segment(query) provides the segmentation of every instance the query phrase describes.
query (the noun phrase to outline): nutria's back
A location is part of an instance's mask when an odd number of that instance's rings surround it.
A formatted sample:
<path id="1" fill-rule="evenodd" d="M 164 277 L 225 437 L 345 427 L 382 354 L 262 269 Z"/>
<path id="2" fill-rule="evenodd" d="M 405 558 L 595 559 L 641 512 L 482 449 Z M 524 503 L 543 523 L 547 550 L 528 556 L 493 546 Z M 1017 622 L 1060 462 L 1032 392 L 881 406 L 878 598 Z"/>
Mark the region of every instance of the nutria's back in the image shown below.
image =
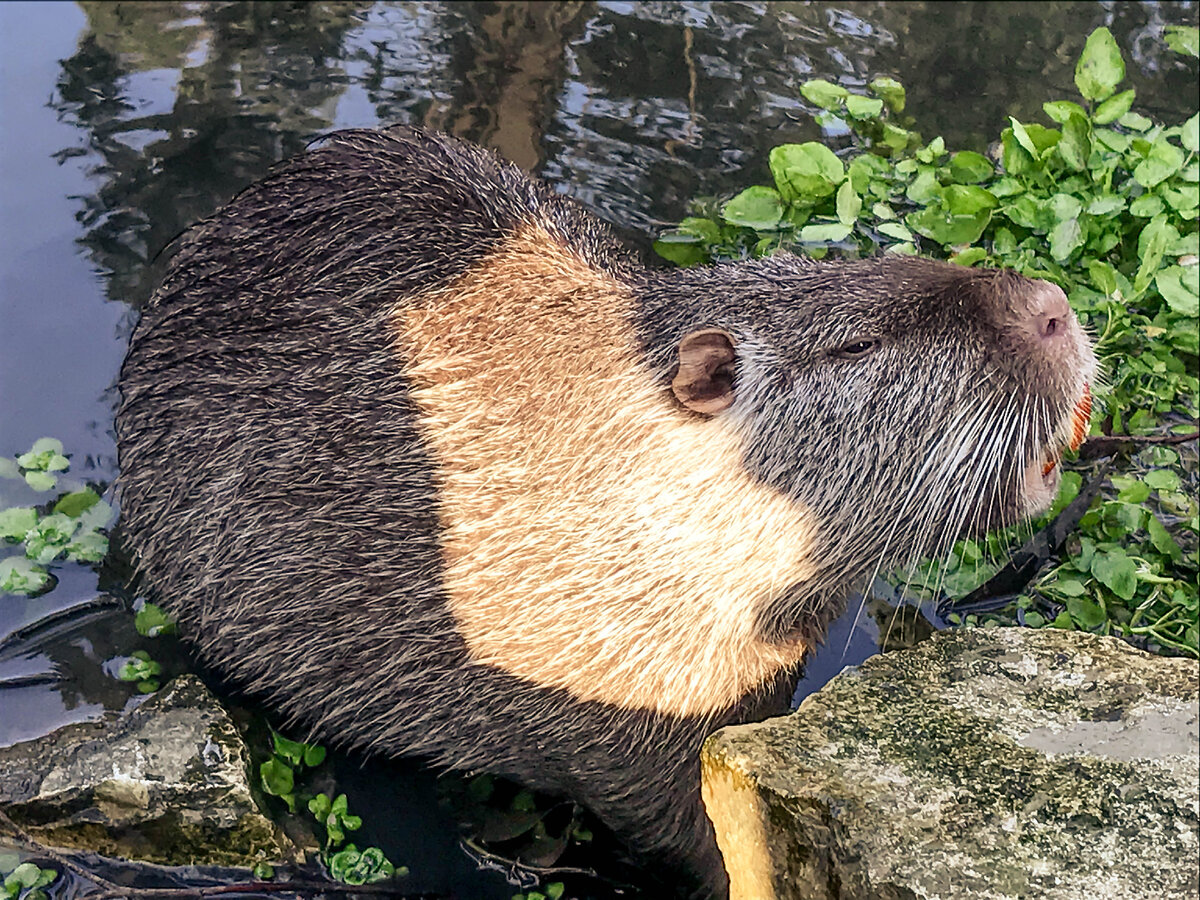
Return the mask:
<path id="1" fill-rule="evenodd" d="M 640 852 L 659 855 L 702 893 L 724 890 L 720 860 L 698 797 L 697 748 L 704 735 L 797 665 L 833 615 L 846 585 L 883 562 L 933 549 L 956 529 L 1006 521 L 1048 504 L 1057 482 L 1056 460 L 1095 364 L 1058 288 L 1016 276 L 906 258 L 817 265 L 789 257 L 690 271 L 641 269 L 589 214 L 484 151 L 445 136 L 400 128 L 342 133 L 278 170 L 186 236 L 136 330 L 122 374 L 118 425 L 123 523 L 145 578 L 207 662 L 320 736 L 387 753 L 422 753 L 452 768 L 485 769 L 584 800 Z"/>

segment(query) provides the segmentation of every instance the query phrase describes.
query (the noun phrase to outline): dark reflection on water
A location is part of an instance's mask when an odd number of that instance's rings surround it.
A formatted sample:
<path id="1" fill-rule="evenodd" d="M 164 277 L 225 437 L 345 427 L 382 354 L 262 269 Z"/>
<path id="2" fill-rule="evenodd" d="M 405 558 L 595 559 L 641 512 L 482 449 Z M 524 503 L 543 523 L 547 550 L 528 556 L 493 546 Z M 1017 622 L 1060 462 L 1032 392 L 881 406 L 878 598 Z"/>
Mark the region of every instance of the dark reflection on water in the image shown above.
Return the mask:
<path id="1" fill-rule="evenodd" d="M 396 122 L 419 123 L 485 143 L 585 203 L 644 248 L 655 225 L 679 219 L 693 195 L 726 193 L 766 178 L 766 152 L 777 143 L 823 137 L 796 86 L 815 76 L 858 87 L 877 74 L 896 76 L 909 88 L 909 110 L 924 135 L 944 134 L 950 147 L 984 149 L 1009 114 L 1037 120 L 1043 100 L 1073 96 L 1073 65 L 1090 29 L 1107 23 L 1124 49 L 1139 108 L 1176 122 L 1195 111 L 1197 65 L 1163 49 L 1164 25 L 1196 23 L 1195 3 L 699 3 L 279 3 L 83 2 L 66 4 L 0 4 L 2 247 L 0 339 L 0 455 L 20 452 L 43 433 L 61 437 L 74 452 L 73 474 L 107 484 L 115 474 L 111 387 L 135 311 L 153 288 L 159 252 L 180 232 L 323 131 Z M 133 646 L 129 627 L 103 614 L 74 632 L 54 634 L 0 658 L 0 743 L 129 703 L 130 691 L 104 674 L 103 663 Z M 55 610 L 88 603 L 98 592 L 97 573 L 68 566 L 59 589 L 42 599 L 0 601 L 0 634 L 8 634 Z M 843 622 L 823 653 L 811 686 L 870 652 L 876 631 L 866 615 Z M 0 480 L 0 506 L 37 501 L 23 486 Z"/>

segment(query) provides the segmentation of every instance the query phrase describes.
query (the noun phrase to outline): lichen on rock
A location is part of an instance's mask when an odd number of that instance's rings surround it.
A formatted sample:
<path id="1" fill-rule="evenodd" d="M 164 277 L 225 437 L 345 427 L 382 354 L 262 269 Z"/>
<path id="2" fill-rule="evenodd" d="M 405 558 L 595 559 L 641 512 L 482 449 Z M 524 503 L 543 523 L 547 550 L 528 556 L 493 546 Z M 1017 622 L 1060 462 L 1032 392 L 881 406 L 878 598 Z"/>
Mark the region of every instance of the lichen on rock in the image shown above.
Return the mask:
<path id="1" fill-rule="evenodd" d="M 789 717 L 723 729 L 707 741 L 702 758 L 705 801 L 730 871 L 733 898 L 988 898 L 1031 897 L 1129 900 L 1196 897 L 1200 841 L 1198 677 L 1195 661 L 1150 656 L 1114 639 L 1057 630 L 973 629 L 942 633 L 914 650 L 877 657 L 837 677 Z"/>
<path id="2" fill-rule="evenodd" d="M 245 866 L 288 858 L 293 852 L 274 826 L 259 810 L 251 796 L 246 749 L 232 720 L 198 678 L 182 675 L 132 710 L 91 723 L 68 725 L 38 739 L 0 749 L 0 808 L 40 843 L 61 848 L 90 850 L 105 856 L 170 865 L 210 865 Z"/>

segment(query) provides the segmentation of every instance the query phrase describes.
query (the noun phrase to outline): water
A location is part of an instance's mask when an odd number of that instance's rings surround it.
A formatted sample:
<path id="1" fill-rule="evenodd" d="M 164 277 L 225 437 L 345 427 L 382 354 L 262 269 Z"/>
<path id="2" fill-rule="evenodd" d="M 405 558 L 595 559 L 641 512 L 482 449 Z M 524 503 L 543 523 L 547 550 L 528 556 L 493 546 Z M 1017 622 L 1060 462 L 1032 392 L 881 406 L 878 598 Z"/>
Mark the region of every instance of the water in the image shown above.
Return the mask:
<path id="1" fill-rule="evenodd" d="M 72 475 L 104 486 L 115 477 L 112 387 L 132 323 L 156 276 L 154 257 L 167 242 L 322 131 L 400 121 L 440 128 L 491 146 L 590 207 L 644 249 L 654 228 L 682 217 L 692 196 L 726 193 L 767 179 L 766 154 L 774 144 L 825 137 L 796 93 L 799 82 L 816 76 L 857 88 L 876 75 L 892 75 L 909 87 L 909 110 L 926 136 L 942 133 L 951 148 L 985 149 L 1008 115 L 1037 120 L 1042 100 L 1073 96 L 1073 66 L 1088 32 L 1107 23 L 1125 52 L 1139 109 L 1176 122 L 1195 110 L 1197 67 L 1162 48 L 1163 26 L 1196 22 L 1195 3 L 503 3 L 137 4 L 0 3 L 0 455 L 19 453 L 44 434 L 59 437 L 72 455 Z M 21 632 L 0 658 L 0 745 L 137 702 L 131 688 L 111 678 L 112 659 L 137 645 L 126 614 L 95 601 L 122 579 L 117 571 L 63 565 L 57 590 L 39 599 L 0 597 L 0 635 Z M 424 889 L 506 897 L 512 892 L 496 872 L 474 877 L 444 817 L 436 824 L 385 808 L 368 812 L 368 822 L 391 835 Z M 804 687 L 810 690 L 875 650 L 877 633 L 870 615 L 843 620 L 810 668 Z M 41 499 L 17 481 L 0 480 L 0 508 Z M 21 630 L 57 610 L 88 614 L 28 635 Z M 426 783 L 406 789 L 410 808 L 430 807 Z"/>

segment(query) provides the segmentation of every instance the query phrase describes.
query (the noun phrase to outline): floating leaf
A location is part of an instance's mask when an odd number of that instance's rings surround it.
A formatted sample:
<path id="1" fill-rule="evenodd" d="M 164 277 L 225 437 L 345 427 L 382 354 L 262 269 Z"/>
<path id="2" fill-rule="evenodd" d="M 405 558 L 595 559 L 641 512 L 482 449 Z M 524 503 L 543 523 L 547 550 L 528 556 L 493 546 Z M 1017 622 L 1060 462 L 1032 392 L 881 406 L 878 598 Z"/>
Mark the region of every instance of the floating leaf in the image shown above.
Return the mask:
<path id="1" fill-rule="evenodd" d="M 49 581 L 49 575 L 44 568 L 25 557 L 15 556 L 0 560 L 0 593 L 25 595 L 35 593 L 43 589 Z"/>
<path id="2" fill-rule="evenodd" d="M 49 472 L 35 470 L 33 471 L 27 471 L 24 476 L 25 480 L 29 487 L 36 491 L 41 492 L 52 490 L 57 484 L 57 478 Z"/>
<path id="3" fill-rule="evenodd" d="M 0 539 L 19 541 L 24 540 L 26 533 L 36 526 L 38 519 L 37 511 L 31 507 L 14 507 L 0 511 Z"/>
<path id="4" fill-rule="evenodd" d="M 100 495 L 90 488 L 66 494 L 57 501 L 53 509 L 57 513 L 62 513 L 68 516 L 77 517 L 85 511 L 100 501 Z"/>

